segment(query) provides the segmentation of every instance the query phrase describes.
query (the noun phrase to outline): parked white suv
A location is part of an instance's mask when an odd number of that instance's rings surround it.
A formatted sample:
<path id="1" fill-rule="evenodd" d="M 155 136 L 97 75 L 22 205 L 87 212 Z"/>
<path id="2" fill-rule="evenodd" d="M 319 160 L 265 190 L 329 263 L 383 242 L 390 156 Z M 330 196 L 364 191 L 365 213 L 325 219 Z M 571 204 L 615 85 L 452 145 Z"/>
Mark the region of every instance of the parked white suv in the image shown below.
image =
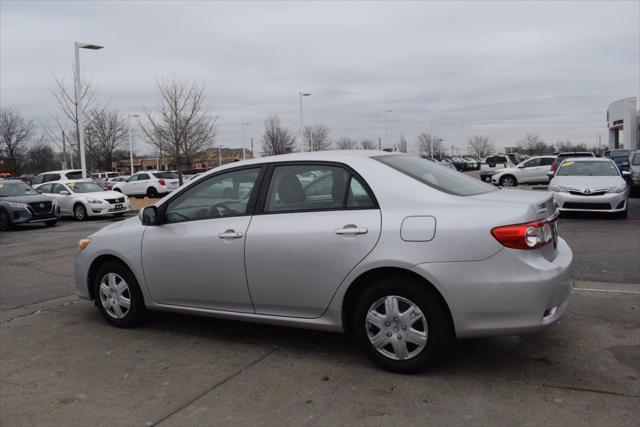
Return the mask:
<path id="1" fill-rule="evenodd" d="M 69 169 L 67 170 L 62 170 L 45 172 L 38 175 L 32 180 L 31 185 L 34 186 L 48 182 L 52 182 L 57 181 L 62 182 L 66 182 L 70 180 L 75 180 L 82 179 L 82 171 L 74 169 Z"/>
<path id="2" fill-rule="evenodd" d="M 505 187 L 516 186 L 519 184 L 547 184 L 549 181 L 548 173 L 556 157 L 554 156 L 537 156 L 524 161 L 513 167 L 504 168 L 496 171 L 491 177 L 491 183 Z"/>
<path id="3" fill-rule="evenodd" d="M 179 187 L 179 183 L 176 173 L 168 171 L 141 171 L 132 175 L 124 182 L 119 182 L 111 188 L 128 196 L 146 196 L 150 198 L 155 198 L 167 194 Z"/>

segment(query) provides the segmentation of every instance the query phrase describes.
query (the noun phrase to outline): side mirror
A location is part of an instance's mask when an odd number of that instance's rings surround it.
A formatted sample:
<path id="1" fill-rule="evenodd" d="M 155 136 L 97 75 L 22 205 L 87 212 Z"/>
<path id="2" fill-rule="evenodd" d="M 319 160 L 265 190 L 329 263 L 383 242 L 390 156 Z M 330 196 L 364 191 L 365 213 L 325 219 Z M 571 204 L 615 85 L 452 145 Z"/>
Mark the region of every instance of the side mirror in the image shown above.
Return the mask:
<path id="1" fill-rule="evenodd" d="M 138 215 L 140 220 L 143 225 L 150 225 L 150 226 L 159 224 L 158 211 L 156 206 L 147 206 L 140 210 Z"/>
<path id="2" fill-rule="evenodd" d="M 523 164 L 519 165 L 518 164 L 518 168 L 525 168 L 525 165 Z"/>
<path id="3" fill-rule="evenodd" d="M 555 172 L 549 171 L 545 174 L 550 178 L 553 178 L 555 174 L 553 173 Z"/>
<path id="4" fill-rule="evenodd" d="M 626 171 L 622 171 L 622 176 L 624 177 L 628 177 L 632 175 L 633 174 L 629 171 L 625 170 Z"/>
<path id="5" fill-rule="evenodd" d="M 71 194 L 68 192 L 69 191 L 63 190 L 58 193 L 61 195 L 67 196 Z"/>

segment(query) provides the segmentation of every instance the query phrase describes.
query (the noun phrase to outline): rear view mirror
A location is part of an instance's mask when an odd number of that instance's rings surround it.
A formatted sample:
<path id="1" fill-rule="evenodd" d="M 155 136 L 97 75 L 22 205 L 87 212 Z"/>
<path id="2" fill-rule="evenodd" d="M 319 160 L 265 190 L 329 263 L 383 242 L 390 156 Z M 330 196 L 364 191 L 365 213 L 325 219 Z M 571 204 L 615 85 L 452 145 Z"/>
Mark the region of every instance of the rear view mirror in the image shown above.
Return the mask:
<path id="1" fill-rule="evenodd" d="M 157 206 L 147 206 L 140 210 L 138 215 L 140 220 L 143 225 L 159 225 Z"/>

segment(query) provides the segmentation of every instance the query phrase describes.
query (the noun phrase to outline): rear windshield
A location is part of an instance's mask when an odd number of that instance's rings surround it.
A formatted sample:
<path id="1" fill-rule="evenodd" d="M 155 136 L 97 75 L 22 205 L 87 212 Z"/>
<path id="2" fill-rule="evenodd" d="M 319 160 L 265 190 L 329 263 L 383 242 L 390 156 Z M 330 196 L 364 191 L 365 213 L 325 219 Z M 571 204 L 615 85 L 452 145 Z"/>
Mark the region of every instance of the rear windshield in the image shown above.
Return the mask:
<path id="1" fill-rule="evenodd" d="M 608 162 L 598 161 L 576 161 L 566 160 L 561 165 L 556 175 L 559 176 L 618 176 L 619 174 L 618 169 L 614 163 L 607 161 Z"/>
<path id="2" fill-rule="evenodd" d="M 178 178 L 176 173 L 174 172 L 157 172 L 152 174 L 155 177 L 159 179 L 176 179 Z"/>
<path id="3" fill-rule="evenodd" d="M 69 172 L 65 174 L 66 178 L 69 179 L 81 179 L 82 177 L 82 171 L 76 171 L 72 172 Z"/>
<path id="4" fill-rule="evenodd" d="M 463 174 L 430 161 L 421 158 L 405 155 L 390 155 L 374 157 L 374 159 L 435 189 L 451 194 L 461 196 L 468 196 L 497 191 L 495 187 Z"/>

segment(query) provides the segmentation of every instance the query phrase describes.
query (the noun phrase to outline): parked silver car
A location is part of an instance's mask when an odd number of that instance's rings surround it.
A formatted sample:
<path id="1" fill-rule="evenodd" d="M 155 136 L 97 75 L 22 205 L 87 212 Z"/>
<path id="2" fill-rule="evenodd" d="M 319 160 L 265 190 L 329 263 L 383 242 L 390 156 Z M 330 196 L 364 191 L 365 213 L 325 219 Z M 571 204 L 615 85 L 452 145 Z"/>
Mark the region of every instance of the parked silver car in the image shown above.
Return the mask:
<path id="1" fill-rule="evenodd" d="M 583 158 L 568 158 L 563 161 L 549 184 L 549 190 L 553 191 L 556 203 L 561 211 L 584 211 L 616 213 L 626 218 L 629 192 L 627 181 L 622 177 L 631 175 L 628 171 L 620 172 L 614 161 L 607 158 L 595 158 L 585 157 Z"/>
<path id="2" fill-rule="evenodd" d="M 266 323 L 351 333 L 372 360 L 386 370 L 406 373 L 421 370 L 443 355 L 453 337 L 461 338 L 534 332 L 558 320 L 567 309 L 570 293 L 569 279 L 573 255 L 567 243 L 556 235 L 556 213 L 551 193 L 499 189 L 426 160 L 403 154 L 356 150 L 301 153 L 250 160 L 222 166 L 197 177 L 133 218 L 109 225 L 81 242 L 75 265 L 77 295 L 94 300 L 104 317 L 115 326 L 132 327 L 140 321 L 145 309 L 163 310 Z"/>

